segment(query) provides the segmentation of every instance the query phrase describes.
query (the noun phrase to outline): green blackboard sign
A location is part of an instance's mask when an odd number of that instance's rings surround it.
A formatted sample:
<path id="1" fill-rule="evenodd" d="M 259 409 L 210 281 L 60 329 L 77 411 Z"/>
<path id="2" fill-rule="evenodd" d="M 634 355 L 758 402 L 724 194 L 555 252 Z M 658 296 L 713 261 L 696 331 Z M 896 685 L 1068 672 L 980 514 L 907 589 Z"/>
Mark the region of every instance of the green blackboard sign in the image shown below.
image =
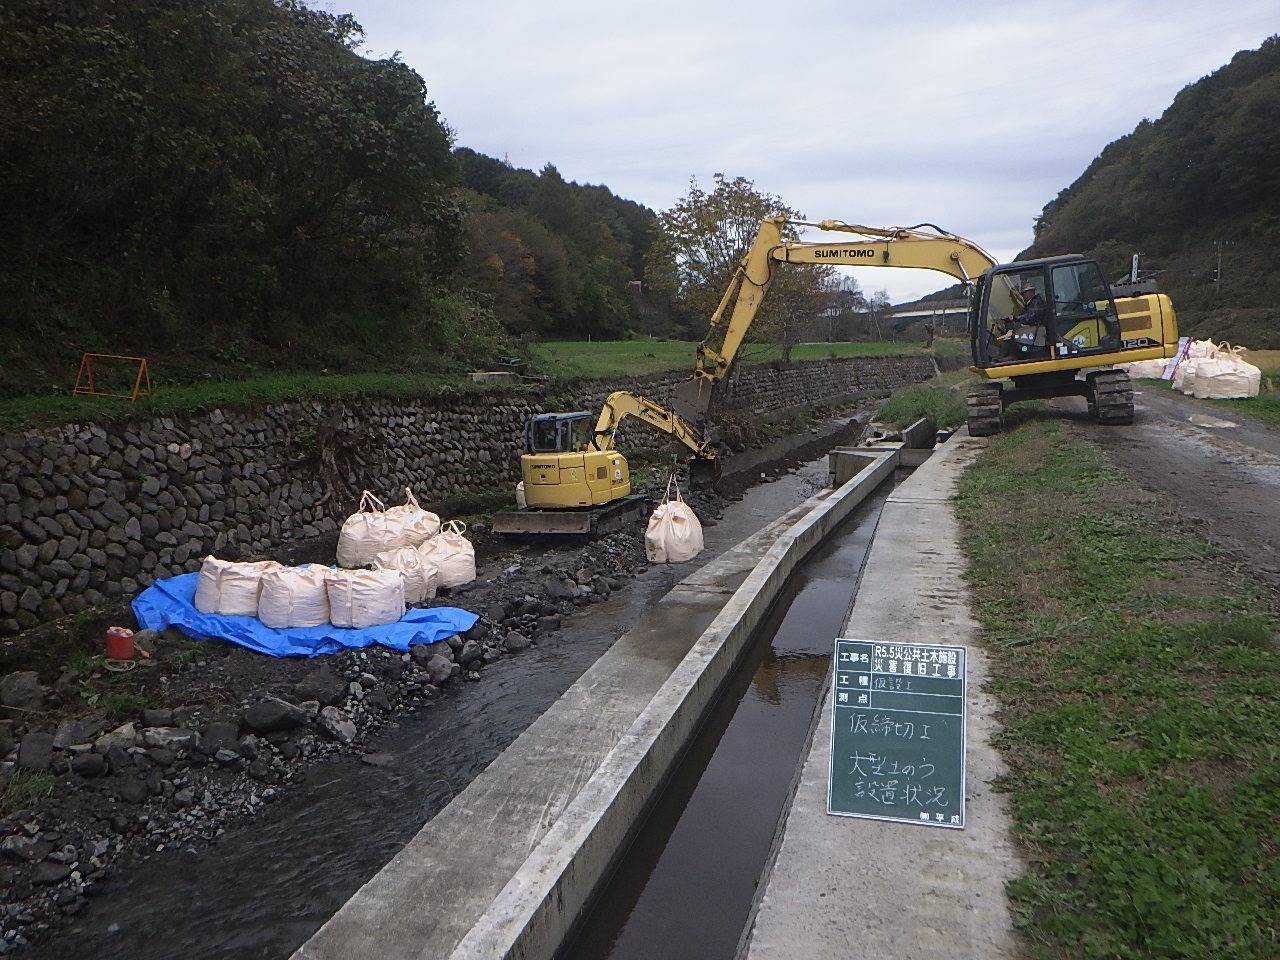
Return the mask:
<path id="1" fill-rule="evenodd" d="M 828 793 L 829 814 L 924 824 L 960 829 L 964 828 L 966 665 L 965 647 L 928 644 L 893 644 L 837 639 L 832 696 L 832 730 Z"/>

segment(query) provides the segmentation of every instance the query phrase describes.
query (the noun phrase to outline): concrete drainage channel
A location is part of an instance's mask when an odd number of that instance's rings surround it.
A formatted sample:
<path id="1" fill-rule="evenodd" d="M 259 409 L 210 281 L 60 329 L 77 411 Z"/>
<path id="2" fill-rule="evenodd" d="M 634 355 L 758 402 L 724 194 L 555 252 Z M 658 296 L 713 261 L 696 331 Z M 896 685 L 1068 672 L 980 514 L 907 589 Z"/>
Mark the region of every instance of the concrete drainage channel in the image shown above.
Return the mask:
<path id="1" fill-rule="evenodd" d="M 837 478 L 857 468 L 837 489 L 819 494 L 682 581 L 609 649 L 574 685 L 293 955 L 300 960 L 347 957 L 550 958 L 556 954 L 632 838 L 737 668 L 752 638 L 759 636 L 793 572 L 893 473 L 900 457 L 895 449 L 874 455 L 836 450 L 832 458 Z"/>
<path id="2" fill-rule="evenodd" d="M 815 719 L 814 713 L 828 682 L 832 639 L 845 623 L 888 487 L 887 481 L 797 569 L 744 651 L 742 660 L 703 722 L 635 838 L 562 954 L 562 960 L 666 960 L 734 957 Z"/>

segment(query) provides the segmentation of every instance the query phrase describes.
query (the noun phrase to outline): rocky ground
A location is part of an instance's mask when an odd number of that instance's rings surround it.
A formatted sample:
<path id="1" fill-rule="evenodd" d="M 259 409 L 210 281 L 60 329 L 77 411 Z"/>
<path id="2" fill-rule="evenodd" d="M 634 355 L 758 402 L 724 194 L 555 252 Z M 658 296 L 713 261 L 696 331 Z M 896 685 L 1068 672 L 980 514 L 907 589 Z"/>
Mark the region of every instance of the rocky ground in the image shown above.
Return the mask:
<path id="1" fill-rule="evenodd" d="M 284 798 L 307 765 L 341 751 L 363 751 L 370 734 L 408 711 L 427 706 L 446 685 L 479 680 L 486 665 L 549 638 L 573 610 L 604 600 L 647 566 L 640 527 L 586 545 L 513 547 L 479 537 L 482 566 L 478 580 L 429 602 L 465 607 L 482 616 L 468 633 L 405 654 L 377 647 L 312 660 L 268 658 L 235 646 L 193 641 L 176 631 L 140 632 L 136 644 L 149 654 L 128 672 L 113 672 L 101 656 L 77 652 L 49 680 L 46 658 L 32 650 L 28 669 L 13 670 L 0 678 L 0 705 L 7 720 L 0 721 L 0 889 L 0 956 L 49 935 L 59 922 L 108 889 L 113 870 L 128 854 L 168 848 L 196 852 L 231 823 Z M 128 621 L 122 608 L 85 617 L 64 629 L 100 637 L 104 623 Z M 714 524 L 726 500 L 705 490 L 689 498 L 705 523 Z M 5 664 L 24 665 L 11 646 Z M 778 463 L 763 475 L 772 476 L 788 467 Z"/>
<path id="2" fill-rule="evenodd" d="M 0 956 L 49 936 L 61 920 L 82 910 L 88 898 L 109 892 L 111 875 L 134 856 L 168 848 L 197 854 L 228 826 L 287 796 L 308 765 L 343 751 L 359 752 L 367 762 L 379 762 L 365 747 L 372 733 L 410 711 L 428 706 L 446 685 L 480 680 L 486 665 L 552 637 L 572 611 L 605 599 L 647 568 L 641 526 L 589 544 L 517 544 L 477 535 L 479 578 L 471 584 L 445 592 L 427 604 L 460 606 L 481 615 L 468 633 L 403 654 L 376 646 L 315 660 L 269 658 L 232 645 L 194 641 L 174 630 L 138 633 L 135 644 L 146 653 L 128 671 L 117 671 L 99 654 L 105 625 L 133 622 L 126 606 L 100 607 L 5 643 L 0 653 L 0 819 Z M 833 438 L 814 435 L 787 459 L 723 481 L 716 490 L 692 490 L 686 498 L 707 526 L 715 523 L 727 501 L 744 489 L 822 453 Z M 293 562 L 332 557 L 333 540 L 297 544 L 276 558 Z M 747 422 L 729 430 L 729 449 L 759 445 L 771 438 Z M 666 475 L 655 469 L 639 491 L 659 495 Z"/>

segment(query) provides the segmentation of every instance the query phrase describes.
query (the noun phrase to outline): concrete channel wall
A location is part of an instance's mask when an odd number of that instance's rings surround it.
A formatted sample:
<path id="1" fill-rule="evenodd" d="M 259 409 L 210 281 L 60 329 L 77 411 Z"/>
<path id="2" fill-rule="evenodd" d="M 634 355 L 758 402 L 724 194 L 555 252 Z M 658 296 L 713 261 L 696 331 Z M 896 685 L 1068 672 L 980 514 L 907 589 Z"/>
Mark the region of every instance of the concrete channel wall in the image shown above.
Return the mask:
<path id="1" fill-rule="evenodd" d="M 44 430 L 0 435 L 0 636 L 121 596 L 127 597 L 159 578 L 197 569 L 203 555 L 260 556 L 291 542 L 332 534 L 354 504 L 331 494 L 334 472 L 353 491 L 367 488 L 396 500 L 409 484 L 428 507 L 508 488 L 515 482 L 525 419 L 551 401 L 530 391 L 497 390 L 397 399 L 369 397 L 282 403 L 104 424 L 82 423 Z M 797 406 L 883 393 L 933 374 L 928 356 L 805 362 L 790 368 L 746 367 L 736 376 L 734 403 L 759 416 Z M 596 406 L 609 389 L 630 388 L 667 401 L 682 373 L 604 383 L 586 380 L 569 386 L 574 408 Z"/>
<path id="2" fill-rule="evenodd" d="M 476 958 L 551 958 L 561 944 L 658 792 L 794 568 L 896 468 L 897 452 L 865 457 L 864 468 L 838 489 L 817 496 L 685 579 L 628 632 L 571 688 L 295 954 L 295 960 L 335 960 L 352 956 Z"/>
<path id="3" fill-rule="evenodd" d="M 966 823 L 964 830 L 946 830 L 915 824 L 832 816 L 827 813 L 827 784 L 831 753 L 831 683 L 827 688 L 768 870 L 759 882 L 757 903 L 738 954 L 740 960 L 843 960 L 852 955 L 894 960 L 1008 960 L 1025 955 L 1016 942 L 1005 887 L 1021 870 L 1005 798 L 995 787 L 1005 768 L 994 743 L 998 730 L 995 698 L 987 690 L 988 664 L 969 605 L 958 523 L 951 501 L 964 468 L 980 455 L 987 443 L 961 429 L 886 499 L 855 601 L 842 636 L 886 642 L 959 644 L 967 646 Z"/>

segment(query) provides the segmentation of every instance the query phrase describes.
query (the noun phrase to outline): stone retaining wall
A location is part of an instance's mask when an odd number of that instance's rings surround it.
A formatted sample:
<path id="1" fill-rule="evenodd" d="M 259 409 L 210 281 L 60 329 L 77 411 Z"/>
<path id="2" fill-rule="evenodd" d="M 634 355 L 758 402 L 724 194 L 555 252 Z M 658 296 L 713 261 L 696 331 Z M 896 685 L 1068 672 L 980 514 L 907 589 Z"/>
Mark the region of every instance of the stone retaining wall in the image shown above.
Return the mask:
<path id="1" fill-rule="evenodd" d="M 389 494 L 411 484 L 426 507 L 500 489 L 516 481 L 525 418 L 543 410 L 539 396 L 526 392 L 495 390 L 440 399 L 356 399 L 279 403 L 256 409 L 223 409 L 182 417 L 159 417 L 116 424 L 76 424 L 0 437 L 0 634 L 8 634 L 118 596 L 130 596 L 157 578 L 197 569 L 204 554 L 255 557 L 291 541 L 331 534 L 354 504 L 329 497 L 335 488 L 345 500 L 362 487 Z M 806 403 L 833 402 L 859 394 L 882 393 L 933 374 L 932 360 L 922 357 L 813 361 L 785 369 L 745 367 L 720 404 L 760 417 Z M 611 389 L 632 389 L 667 403 L 684 374 L 579 384 L 578 407 L 594 409 Z"/>

